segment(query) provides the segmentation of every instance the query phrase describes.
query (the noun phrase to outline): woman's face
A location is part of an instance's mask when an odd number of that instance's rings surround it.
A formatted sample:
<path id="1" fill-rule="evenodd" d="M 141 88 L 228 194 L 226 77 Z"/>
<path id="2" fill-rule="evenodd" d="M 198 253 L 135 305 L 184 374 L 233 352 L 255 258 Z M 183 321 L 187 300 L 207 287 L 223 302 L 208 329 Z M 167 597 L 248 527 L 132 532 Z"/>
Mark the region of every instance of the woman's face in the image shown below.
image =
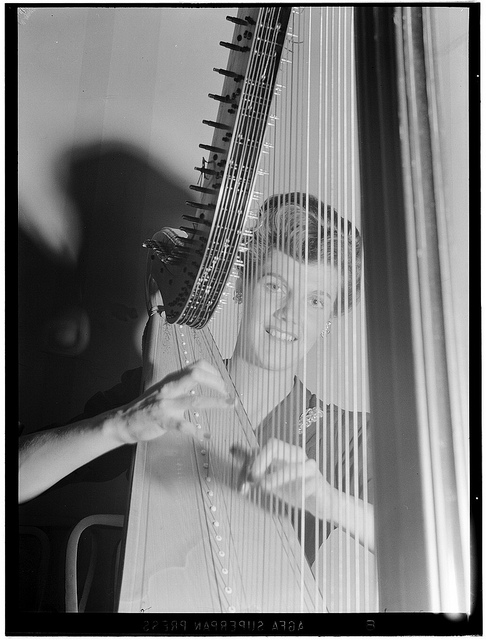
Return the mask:
<path id="1" fill-rule="evenodd" d="M 301 360 L 314 346 L 331 315 L 337 292 L 337 270 L 326 264 L 310 263 L 306 265 L 290 257 L 281 251 L 275 249 L 270 251 L 256 279 L 247 285 L 250 290 L 243 291 L 245 307 L 238 340 L 240 352 L 251 363 L 270 370 L 289 370 L 296 371 Z"/>

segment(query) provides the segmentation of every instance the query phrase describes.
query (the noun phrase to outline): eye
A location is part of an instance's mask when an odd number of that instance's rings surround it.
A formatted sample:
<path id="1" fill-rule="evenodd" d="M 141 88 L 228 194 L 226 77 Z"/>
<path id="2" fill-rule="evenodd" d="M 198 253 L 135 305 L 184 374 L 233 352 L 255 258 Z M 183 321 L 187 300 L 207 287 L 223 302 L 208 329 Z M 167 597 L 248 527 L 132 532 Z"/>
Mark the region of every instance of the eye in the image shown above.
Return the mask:
<path id="1" fill-rule="evenodd" d="M 314 308 L 324 308 L 325 299 L 324 296 L 312 295 L 309 299 L 310 306 Z"/>
<path id="2" fill-rule="evenodd" d="M 264 281 L 264 285 L 266 289 L 273 293 L 285 293 L 285 288 L 283 284 L 282 284 L 280 280 L 274 277 L 267 277 Z"/>

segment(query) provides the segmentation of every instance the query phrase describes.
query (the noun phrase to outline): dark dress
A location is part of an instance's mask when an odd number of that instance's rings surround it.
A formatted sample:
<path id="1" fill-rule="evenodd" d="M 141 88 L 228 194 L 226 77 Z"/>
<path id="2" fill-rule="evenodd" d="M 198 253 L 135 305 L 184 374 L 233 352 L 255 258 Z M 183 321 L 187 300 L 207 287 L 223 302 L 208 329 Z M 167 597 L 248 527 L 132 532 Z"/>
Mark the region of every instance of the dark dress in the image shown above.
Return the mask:
<path id="1" fill-rule="evenodd" d="M 263 445 L 273 437 L 304 448 L 304 432 L 305 434 L 305 449 L 307 457 L 318 461 L 320 471 L 333 486 L 346 491 L 346 441 L 348 441 L 348 458 L 350 494 L 355 495 L 354 468 L 354 416 L 352 412 L 343 410 L 334 405 L 317 404 L 317 396 L 305 389 L 305 403 L 303 383 L 296 378 L 292 391 L 263 421 L 257 430 L 258 441 Z M 310 565 L 314 563 L 316 550 L 316 535 L 320 536 L 317 548 L 321 546 L 324 540 L 324 526 L 321 520 L 316 527 L 316 520 L 312 514 L 305 512 L 305 555 Z M 358 413 L 357 422 L 358 448 L 357 454 L 358 462 L 358 498 L 363 498 L 363 439 L 362 416 Z M 301 517 L 300 510 L 282 507 L 289 515 L 301 538 Z M 368 473 L 368 502 L 373 502 L 371 475 Z M 368 471 L 371 465 L 370 443 L 368 430 Z M 339 421 L 341 421 L 342 444 L 339 448 Z M 326 538 L 330 532 L 329 523 L 326 527 Z M 334 441 L 331 447 L 331 435 Z M 308 422 L 305 428 L 303 422 Z M 334 459 L 331 463 L 331 453 Z"/>

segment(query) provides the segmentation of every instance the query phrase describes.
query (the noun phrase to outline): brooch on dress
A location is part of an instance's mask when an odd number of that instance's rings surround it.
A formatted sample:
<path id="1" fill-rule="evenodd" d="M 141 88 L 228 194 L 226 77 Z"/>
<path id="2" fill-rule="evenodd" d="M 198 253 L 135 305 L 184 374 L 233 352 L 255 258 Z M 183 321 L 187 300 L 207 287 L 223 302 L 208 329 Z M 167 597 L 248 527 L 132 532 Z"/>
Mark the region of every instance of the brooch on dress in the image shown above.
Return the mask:
<path id="1" fill-rule="evenodd" d="M 304 428 L 304 419 L 305 421 L 305 426 L 308 427 L 314 422 L 317 422 L 318 419 L 324 417 L 324 412 L 320 409 L 316 407 L 308 408 L 305 413 L 300 415 L 298 426 L 298 433 L 302 435 Z"/>

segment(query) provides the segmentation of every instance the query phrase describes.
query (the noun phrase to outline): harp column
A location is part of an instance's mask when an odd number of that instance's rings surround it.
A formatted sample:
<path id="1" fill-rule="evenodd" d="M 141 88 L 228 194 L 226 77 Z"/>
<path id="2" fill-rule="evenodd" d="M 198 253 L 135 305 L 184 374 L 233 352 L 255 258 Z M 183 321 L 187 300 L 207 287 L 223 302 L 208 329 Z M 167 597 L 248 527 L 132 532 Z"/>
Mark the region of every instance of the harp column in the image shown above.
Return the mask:
<path id="1" fill-rule="evenodd" d="M 455 367 L 447 288 L 444 284 L 448 262 L 444 240 L 445 217 L 438 134 L 434 116 L 437 106 L 430 46 L 430 27 L 426 10 L 419 8 L 389 8 L 357 9 L 357 59 L 359 126 L 362 155 L 362 210 L 367 289 L 371 416 L 375 456 L 374 473 L 375 482 L 377 549 L 381 610 L 465 612 L 469 611 L 469 515 L 467 490 L 466 427 L 460 418 L 454 393 Z"/>

